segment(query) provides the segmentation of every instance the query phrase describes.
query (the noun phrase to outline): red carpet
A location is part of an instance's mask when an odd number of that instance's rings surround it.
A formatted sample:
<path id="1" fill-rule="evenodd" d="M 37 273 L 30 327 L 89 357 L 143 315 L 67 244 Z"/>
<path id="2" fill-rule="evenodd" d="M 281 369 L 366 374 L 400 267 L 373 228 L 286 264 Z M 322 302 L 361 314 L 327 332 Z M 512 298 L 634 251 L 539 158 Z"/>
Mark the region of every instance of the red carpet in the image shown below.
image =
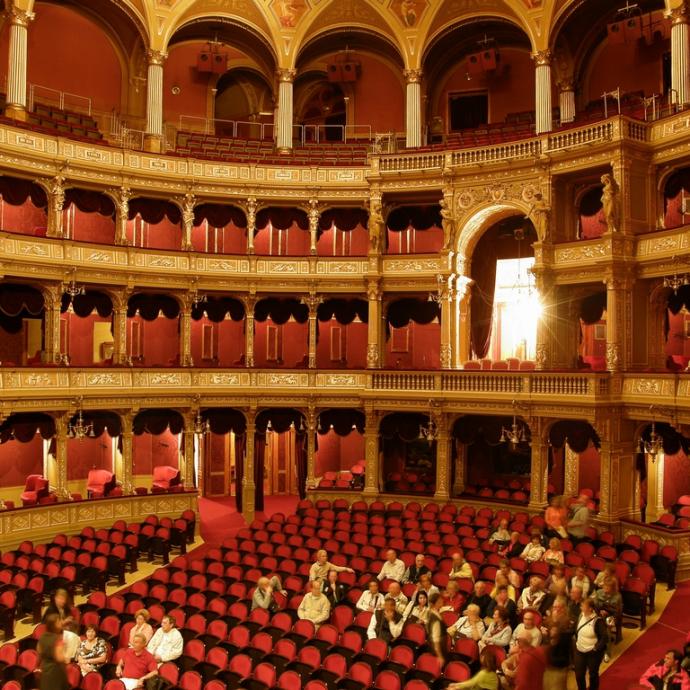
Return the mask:
<path id="1" fill-rule="evenodd" d="M 246 525 L 242 515 L 237 512 L 234 497 L 212 498 L 202 498 L 199 501 L 200 527 L 201 536 L 208 544 L 218 544 L 226 538 L 234 535 L 240 529 Z M 280 512 L 286 515 L 294 514 L 299 500 L 297 496 L 281 496 L 265 496 L 265 508 L 263 512 L 257 512 L 256 516 L 259 520 L 275 513 Z"/>
<path id="2" fill-rule="evenodd" d="M 600 690 L 631 690 L 639 688 L 638 681 L 643 672 L 653 663 L 662 658 L 667 650 L 674 648 L 682 651 L 687 633 L 690 628 L 690 581 L 680 582 L 659 620 L 651 626 L 601 675 Z"/>

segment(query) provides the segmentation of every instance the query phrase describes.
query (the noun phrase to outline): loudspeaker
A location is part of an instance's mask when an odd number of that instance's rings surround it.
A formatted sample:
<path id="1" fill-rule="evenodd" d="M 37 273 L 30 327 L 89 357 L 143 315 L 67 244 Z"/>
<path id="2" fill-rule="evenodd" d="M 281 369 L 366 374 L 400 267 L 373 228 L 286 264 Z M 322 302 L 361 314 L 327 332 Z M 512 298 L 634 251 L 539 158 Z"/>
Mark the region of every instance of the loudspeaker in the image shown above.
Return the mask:
<path id="1" fill-rule="evenodd" d="M 626 37 L 623 24 L 625 23 L 621 21 L 619 22 L 614 22 L 607 25 L 607 31 L 609 43 L 613 45 L 619 45 L 625 43 Z"/>
<path id="2" fill-rule="evenodd" d="M 353 82 L 357 80 L 358 76 L 359 67 L 359 63 L 351 62 L 344 62 L 342 65 L 342 82 Z"/>
<path id="3" fill-rule="evenodd" d="M 227 69 L 227 53 L 214 53 L 212 56 L 212 69 L 213 73 L 220 74 L 224 74 Z"/>
<path id="4" fill-rule="evenodd" d="M 484 69 L 482 65 L 482 53 L 475 53 L 467 55 L 467 72 L 470 74 L 475 75 L 483 73 Z"/>
<path id="5" fill-rule="evenodd" d="M 343 81 L 342 66 L 338 63 L 327 63 L 327 75 L 329 81 L 338 82 Z"/>
<path id="6" fill-rule="evenodd" d="M 197 70 L 200 72 L 213 72 L 212 58 L 212 54 L 209 52 L 202 52 L 198 54 L 197 61 Z"/>
<path id="7" fill-rule="evenodd" d="M 496 70 L 498 62 L 500 58 L 495 49 L 487 49 L 482 52 L 480 56 L 480 60 L 483 71 L 491 71 Z"/>
<path id="8" fill-rule="evenodd" d="M 641 20 L 639 16 L 632 16 L 623 21 L 624 27 L 625 41 L 634 42 L 638 40 L 642 37 L 642 31 Z"/>

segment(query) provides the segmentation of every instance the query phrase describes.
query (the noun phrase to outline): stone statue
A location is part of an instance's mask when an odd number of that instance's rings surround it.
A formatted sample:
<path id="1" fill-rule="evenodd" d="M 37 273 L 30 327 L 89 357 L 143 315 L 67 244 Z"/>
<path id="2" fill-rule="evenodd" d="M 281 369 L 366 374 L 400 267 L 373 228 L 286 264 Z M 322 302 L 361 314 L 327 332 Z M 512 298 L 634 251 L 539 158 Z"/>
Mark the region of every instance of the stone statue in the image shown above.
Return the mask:
<path id="1" fill-rule="evenodd" d="M 370 250 L 373 252 L 378 252 L 379 250 L 384 225 L 384 221 L 382 211 L 382 206 L 380 200 L 372 200 L 370 207 L 369 222 L 368 222 L 370 241 Z"/>
<path id="2" fill-rule="evenodd" d="M 442 250 L 448 250 L 453 239 L 454 229 L 454 216 L 452 210 L 451 205 L 445 195 L 441 199 L 440 203 L 443 233 L 444 239 Z"/>
<path id="3" fill-rule="evenodd" d="M 549 221 L 551 208 L 545 201 L 541 192 L 535 192 L 534 196 L 534 200 L 526 217 L 531 220 L 535 228 L 539 242 L 546 242 L 549 232 Z"/>
<path id="4" fill-rule="evenodd" d="M 192 231 L 194 223 L 194 214 L 195 196 L 190 192 L 185 195 L 183 203 L 182 214 L 183 244 L 183 250 L 192 250 Z"/>
<path id="5" fill-rule="evenodd" d="M 601 200 L 602 204 L 602 209 L 608 232 L 614 232 L 618 230 L 620 225 L 620 189 L 617 183 L 611 174 L 607 173 L 601 176 L 601 180 L 603 187 Z"/>

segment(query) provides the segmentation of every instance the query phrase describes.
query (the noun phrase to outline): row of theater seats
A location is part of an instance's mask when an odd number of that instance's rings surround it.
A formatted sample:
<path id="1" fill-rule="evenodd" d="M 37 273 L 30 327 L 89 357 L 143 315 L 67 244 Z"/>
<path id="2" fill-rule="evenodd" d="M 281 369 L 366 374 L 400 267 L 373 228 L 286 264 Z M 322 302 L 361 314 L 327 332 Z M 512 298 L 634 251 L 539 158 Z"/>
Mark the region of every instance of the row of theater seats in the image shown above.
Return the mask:
<path id="1" fill-rule="evenodd" d="M 53 134 L 64 135 L 73 138 L 93 142 L 102 142 L 103 136 L 99 130 L 97 121 L 90 115 L 84 114 L 40 104 L 36 104 L 33 111 L 28 114 L 27 124 L 37 131 Z"/>
<path id="2" fill-rule="evenodd" d="M 435 476 L 410 472 L 393 472 L 386 477 L 385 484 L 385 491 L 393 493 L 419 493 L 428 495 L 434 493 L 435 489 Z"/>
<path id="3" fill-rule="evenodd" d="M 670 512 L 662 514 L 654 524 L 670 529 L 690 529 L 690 495 L 682 495 L 677 500 L 676 504 L 672 507 Z"/>
<path id="4" fill-rule="evenodd" d="M 114 647 L 125 648 L 135 609 L 148 606 L 154 625 L 166 612 L 176 620 L 185 641 L 183 657 L 161 668 L 161 674 L 183 690 L 221 690 L 227 686 L 263 690 L 273 687 L 291 690 L 333 687 L 361 690 L 371 687 L 381 690 L 420 690 L 467 678 L 477 663 L 478 649 L 474 640 L 456 641 L 444 669 L 425 649 L 425 630 L 417 623 L 406 623 L 400 640 L 389 650 L 381 640 L 363 641 L 371 613 L 353 611 L 352 602 L 372 575 L 378 573 L 386 548 L 399 548 L 399 556 L 409 564 L 417 552 L 425 552 L 438 587 L 447 584 L 445 557 L 462 545 L 477 577 L 493 581 L 498 563 L 495 546 L 485 541 L 493 525 L 503 517 L 521 525 L 524 533 L 531 527 L 544 527 L 541 516 L 466 507 L 392 503 L 386 504 L 321 500 L 300 502 L 297 516 L 274 515 L 267 521 L 256 521 L 219 546 L 175 558 L 170 564 L 122 592 L 106 597 L 103 592 L 94 592 L 79 612 L 83 619 L 98 625 L 102 634 Z M 608 561 L 615 562 L 617 575 L 624 583 L 647 582 L 642 596 L 653 606 L 653 588 L 657 579 L 665 579 L 673 586 L 671 573 L 678 556 L 670 549 L 632 536 L 616 546 L 612 533 L 590 530 L 591 542 L 567 547 L 567 569 L 586 564 L 592 577 Z M 316 631 L 310 621 L 298 620 L 296 614 L 317 549 L 326 547 L 333 563 L 352 566 L 356 573 L 343 573 L 340 579 L 351 587 L 348 603 L 334 607 L 330 620 Z M 263 609 L 250 610 L 251 589 L 262 574 L 280 574 L 288 597 L 277 596 L 284 608 L 272 614 Z M 105 679 L 107 689 L 122 689 L 109 679 L 119 655 L 117 651 L 99 680 L 80 681 L 84 690 L 98 690 Z M 546 576 L 545 563 L 529 566 L 518 558 L 510 563 L 520 574 Z M 14 650 L 0 649 L 0 661 L 34 645 L 40 630 Z M 3 678 L 14 677 L 4 669 Z"/>
<path id="5" fill-rule="evenodd" d="M 360 490 L 364 487 L 366 460 L 361 458 L 348 471 L 325 471 L 322 478 L 319 480 L 318 487 L 320 489 L 355 490 Z"/>
<path id="6" fill-rule="evenodd" d="M 193 156 L 206 159 L 239 162 L 288 165 L 366 165 L 368 148 L 366 144 L 325 143 L 321 144 L 307 144 L 300 146 L 295 146 L 289 154 L 276 154 L 273 140 L 239 139 L 187 132 L 178 132 L 175 152 L 179 155 Z"/>
<path id="7" fill-rule="evenodd" d="M 520 360 L 516 358 L 508 358 L 508 359 L 495 361 L 490 359 L 474 360 L 467 361 L 463 365 L 463 370 L 493 370 L 530 371 L 535 370 L 535 362 L 528 360 Z"/>

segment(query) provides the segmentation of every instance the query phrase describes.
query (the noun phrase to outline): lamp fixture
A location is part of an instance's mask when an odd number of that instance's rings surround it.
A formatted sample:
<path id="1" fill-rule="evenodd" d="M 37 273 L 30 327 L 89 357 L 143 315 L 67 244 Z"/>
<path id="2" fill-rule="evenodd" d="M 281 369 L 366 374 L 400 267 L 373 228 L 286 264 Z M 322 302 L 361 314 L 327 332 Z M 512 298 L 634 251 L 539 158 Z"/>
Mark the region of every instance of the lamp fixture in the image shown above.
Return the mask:
<path id="1" fill-rule="evenodd" d="M 444 286 L 444 278 L 442 274 L 437 274 L 436 279 L 437 283 L 437 287 L 436 292 L 429 292 L 428 296 L 427 301 L 432 302 L 439 304 L 442 302 L 442 298 Z"/>
<path id="2" fill-rule="evenodd" d="M 690 284 L 690 278 L 687 273 L 680 276 L 676 273 L 672 277 L 666 276 L 663 279 L 663 288 L 671 288 L 676 295 L 678 290 L 682 287 Z"/>
<path id="3" fill-rule="evenodd" d="M 429 445 L 430 445 L 437 440 L 439 431 L 435 417 L 434 402 L 430 400 L 429 403 L 429 408 L 428 421 L 426 425 L 420 424 L 418 439 L 427 441 Z"/>
<path id="4" fill-rule="evenodd" d="M 513 399 L 512 404 L 514 410 L 512 422 L 510 429 L 502 427 L 500 439 L 500 443 L 509 443 L 514 450 L 520 443 L 524 443 L 528 441 L 524 424 L 518 422 L 515 412 L 515 408 L 517 407 L 517 402 Z"/>
<path id="5" fill-rule="evenodd" d="M 86 291 L 84 286 L 80 286 L 76 284 L 75 277 L 75 272 L 73 271 L 71 275 L 72 276 L 70 282 L 64 288 L 64 293 L 69 295 L 72 299 L 73 298 L 80 295 L 85 295 Z"/>
<path id="6" fill-rule="evenodd" d="M 84 421 L 83 412 L 80 406 L 76 416 L 76 422 L 69 423 L 67 431 L 68 437 L 82 441 L 86 438 L 95 438 L 95 435 L 93 423 L 86 424 Z"/>
<path id="7" fill-rule="evenodd" d="M 663 439 L 660 435 L 656 433 L 655 422 L 653 419 L 649 440 L 647 441 L 643 441 L 644 452 L 648 455 L 653 463 L 655 462 L 659 454 L 663 452 Z"/>
<path id="8" fill-rule="evenodd" d="M 210 423 L 208 419 L 204 421 L 201 415 L 198 411 L 194 423 L 194 428 L 193 430 L 195 435 L 199 436 L 210 433 Z"/>

